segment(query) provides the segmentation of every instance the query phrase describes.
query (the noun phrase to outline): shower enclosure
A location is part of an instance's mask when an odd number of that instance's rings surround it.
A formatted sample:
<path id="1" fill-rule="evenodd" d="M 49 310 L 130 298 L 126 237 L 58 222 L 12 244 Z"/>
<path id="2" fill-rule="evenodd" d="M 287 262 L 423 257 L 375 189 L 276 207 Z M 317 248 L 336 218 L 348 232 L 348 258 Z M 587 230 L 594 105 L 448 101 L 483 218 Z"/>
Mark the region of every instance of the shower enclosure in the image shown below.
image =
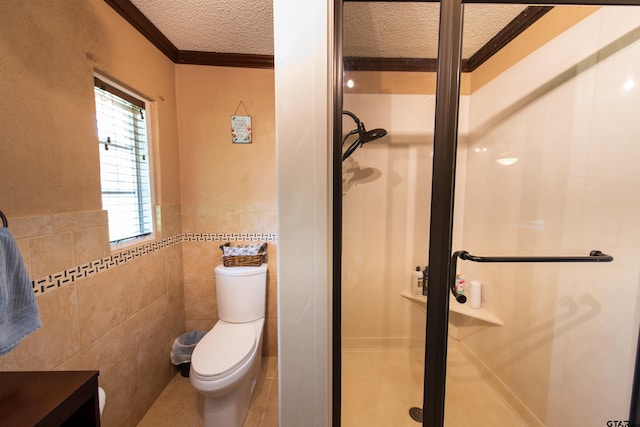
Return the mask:
<path id="1" fill-rule="evenodd" d="M 636 370 L 640 304 L 640 230 L 639 226 L 640 146 L 640 1 L 626 1 L 603 7 L 594 2 L 517 4 L 446 1 L 438 2 L 341 2 L 335 21 L 344 38 L 340 49 L 336 120 L 340 117 L 343 129 L 336 132 L 334 198 L 337 241 L 334 280 L 334 426 L 591 426 L 632 425 L 639 422 Z M 344 140 L 354 121 L 341 113 L 344 108 L 372 128 L 384 128 L 387 134 L 344 156 Z M 405 28 L 406 45 L 418 44 L 418 53 L 393 55 L 379 34 L 395 35 L 397 27 Z M 416 291 L 416 282 L 428 264 L 427 296 Z M 464 277 L 464 304 L 456 301 L 456 273 Z M 501 20 L 494 34 L 480 34 L 489 21 Z M 414 42 L 427 34 L 439 41 L 435 45 Z"/>

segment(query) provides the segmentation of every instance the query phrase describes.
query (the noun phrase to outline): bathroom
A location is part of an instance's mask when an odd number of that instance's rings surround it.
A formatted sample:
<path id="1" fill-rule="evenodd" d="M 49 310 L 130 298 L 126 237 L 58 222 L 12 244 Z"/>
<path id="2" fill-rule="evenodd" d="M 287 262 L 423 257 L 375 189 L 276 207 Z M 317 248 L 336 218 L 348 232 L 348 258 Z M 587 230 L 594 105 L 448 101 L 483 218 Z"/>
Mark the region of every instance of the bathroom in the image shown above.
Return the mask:
<path id="1" fill-rule="evenodd" d="M 174 373 L 167 362 L 171 340 L 185 330 L 211 327 L 213 302 L 209 284 L 221 242 L 254 232 L 269 242 L 269 275 L 266 354 L 281 359 L 281 425 L 301 425 L 302 420 L 314 419 L 314 425 L 326 425 L 330 404 L 328 392 L 331 373 L 328 328 L 329 247 L 327 189 L 318 183 L 330 182 L 324 147 L 329 136 L 325 94 L 326 77 L 320 51 L 314 59 L 287 66 L 287 57 L 305 58 L 314 42 L 313 32 L 327 34 L 324 1 L 299 6 L 293 2 L 274 2 L 282 7 L 274 11 L 276 41 L 286 45 L 286 31 L 297 34 L 304 48 L 281 55 L 278 74 L 271 70 L 175 65 L 102 1 L 92 0 L 69 7 L 53 1 L 40 8 L 29 2 L 3 3 L 1 16 L 3 92 L 0 110 L 6 142 L 0 148 L 1 203 L 34 279 L 44 279 L 45 290 L 37 295 L 44 326 L 11 354 L 0 358 L 0 370 L 101 369 L 100 381 L 109 396 L 104 415 L 104 425 L 135 425 Z M 155 191 L 157 240 L 165 244 L 114 268 L 95 265 L 96 273 L 73 283 L 61 283 L 51 275 L 101 260 L 109 254 L 105 215 L 101 208 L 95 149 L 86 142 L 95 140 L 90 91 L 94 69 L 125 83 L 153 99 Z M 252 116 L 256 141 L 250 146 L 233 146 L 228 139 L 217 140 L 210 135 L 228 135 L 228 118 L 242 101 Z M 620 290 L 603 289 L 602 302 L 622 294 L 635 312 L 637 270 L 619 278 Z M 513 270 L 508 271 L 519 292 L 527 296 L 539 270 L 524 279 Z M 416 256 L 402 264 L 403 287 L 414 269 L 427 256 L 415 250 Z M 357 150 L 354 159 L 362 164 L 381 148 L 373 144 Z M 623 203 L 629 218 L 637 218 L 638 204 L 631 192 Z M 285 85 L 294 77 L 312 88 L 302 99 L 298 88 Z M 636 245 L 611 253 L 617 258 L 635 259 Z M 242 179 L 232 179 L 229 159 L 244 166 Z M 358 108 L 359 115 L 371 127 L 388 126 Z M 14 24 L 27 15 L 33 28 L 26 34 Z M 530 247 L 523 241 L 521 251 L 555 250 L 555 245 Z M 296 99 L 296 108 L 276 102 L 274 92 L 282 99 Z M 635 341 L 631 339 L 619 353 L 634 354 Z M 593 249 L 583 240 L 570 247 L 578 251 Z M 579 285 L 585 279 L 573 270 L 567 273 Z M 419 313 L 420 307 L 399 297 L 398 301 Z M 279 225 L 277 216 L 302 219 Z M 419 320 L 411 319 L 411 333 L 402 336 L 412 338 Z M 635 316 L 625 326 L 637 332 Z M 465 274 L 474 275 L 473 267 L 464 263 Z M 225 183 L 212 192 L 209 182 Z M 608 235 L 620 232 L 617 224 L 615 230 L 599 230 Z M 604 340 L 598 351 L 606 351 L 610 344 Z M 498 327 L 481 332 L 501 334 Z M 278 265 L 278 258 L 297 261 Z M 274 123 L 278 117 L 278 148 Z M 632 162 L 633 154 L 617 160 Z M 276 178 L 276 155 L 280 169 Z M 276 295 L 278 281 L 282 295 Z"/>
<path id="2" fill-rule="evenodd" d="M 277 357 L 276 302 L 277 266 L 274 88 L 274 69 L 261 69 L 176 65 L 102 0 L 77 2 L 2 2 L 0 15 L 2 91 L 0 111 L 4 137 L 0 150 L 0 208 L 8 218 L 9 229 L 16 239 L 35 286 L 42 327 L 20 343 L 14 351 L 0 357 L 0 371 L 100 369 L 99 382 L 107 397 L 101 424 L 108 426 L 135 426 L 176 372 L 169 362 L 172 340 L 188 330 L 210 329 L 217 319 L 213 278 L 214 268 L 220 261 L 220 244 L 262 240 L 268 243 L 268 298 L 263 347 L 264 356 Z M 93 92 L 93 70 L 135 89 L 152 101 L 150 108 L 156 225 L 155 239 L 135 252 L 125 247 L 117 264 L 108 258 L 112 253 L 109 243 L 106 212 L 102 210 Z M 228 121 L 241 101 L 253 119 L 254 142 L 250 145 L 232 145 Z M 30 32 L 17 24 L 29 17 Z M 68 280 L 78 272 L 87 275 L 79 280 Z"/>
<path id="3" fill-rule="evenodd" d="M 466 309 L 451 298 L 444 425 L 513 426 L 607 425 L 608 420 L 629 420 L 638 326 L 638 231 L 634 219 L 640 212 L 640 204 L 634 190 L 640 179 L 636 166 L 638 125 L 634 115 L 640 102 L 637 92 L 638 9 L 556 6 L 480 67 L 462 75 L 459 117 L 452 247 L 479 256 L 587 256 L 594 248 L 614 256 L 613 263 L 479 263 L 457 260 L 457 268 L 468 284 L 473 279 L 482 282 L 482 308 Z M 412 273 L 428 264 L 429 224 L 434 130 L 432 120 L 435 109 L 435 85 L 409 72 L 345 72 L 344 109 L 356 113 L 367 129 L 384 128 L 388 136 L 361 146 L 343 162 L 342 343 L 342 420 L 349 426 L 381 425 L 412 426 L 409 409 L 422 406 L 423 391 L 425 298 L 412 295 Z M 362 11 L 352 31 L 345 30 L 345 49 L 358 27 L 371 29 L 373 19 Z M 471 5 L 465 7 L 465 19 L 474 7 L 489 9 L 498 5 Z M 356 126 L 350 117 L 343 117 L 345 133 Z M 374 388 L 371 377 L 385 385 Z"/>

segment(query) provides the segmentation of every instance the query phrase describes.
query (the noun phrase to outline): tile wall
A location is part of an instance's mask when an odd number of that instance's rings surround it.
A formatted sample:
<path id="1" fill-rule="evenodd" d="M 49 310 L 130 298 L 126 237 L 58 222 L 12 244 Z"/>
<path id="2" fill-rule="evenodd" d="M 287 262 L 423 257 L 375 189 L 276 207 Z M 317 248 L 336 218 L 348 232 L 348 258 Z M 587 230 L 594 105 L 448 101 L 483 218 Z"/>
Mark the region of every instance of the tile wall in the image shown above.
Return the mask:
<path id="1" fill-rule="evenodd" d="M 42 327 L 22 341 L 12 352 L 0 357 L 0 370 L 100 370 L 99 383 L 106 391 L 108 400 L 102 419 L 104 426 L 134 426 L 154 401 L 176 371 L 170 364 L 170 350 L 173 339 L 184 331 L 184 300 L 182 282 L 182 248 L 180 235 L 158 236 L 157 240 L 138 247 L 110 254 L 106 211 L 93 211 L 18 218 L 8 216 L 9 228 L 16 240 L 34 284 Z M 170 232 L 180 229 L 180 210 L 178 206 L 164 206 L 157 208 L 164 213 L 160 229 Z"/>
<path id="2" fill-rule="evenodd" d="M 184 267 L 184 278 L 185 318 L 186 330 L 206 330 L 211 329 L 218 319 L 214 271 L 215 267 L 222 263 L 220 246 L 228 241 L 237 244 L 245 242 L 267 242 L 268 254 L 267 302 L 263 348 L 263 356 L 277 356 L 277 282 L 276 264 L 277 242 L 275 234 L 246 233 L 198 234 L 186 233 L 183 245 Z"/>
<path id="3" fill-rule="evenodd" d="M 109 402 L 103 415 L 103 425 L 123 426 L 136 424 L 175 373 L 175 369 L 170 362 L 170 350 L 174 339 L 187 330 L 210 329 L 217 320 L 217 314 L 213 270 L 220 261 L 220 245 L 226 242 L 266 241 L 268 245 L 269 280 L 264 355 L 277 354 L 276 317 L 276 233 L 181 233 L 181 207 L 172 205 L 157 207 L 161 224 L 155 240 L 136 246 L 112 252 L 108 240 L 107 215 L 104 211 L 66 213 L 35 217 L 9 218 L 9 228 L 15 238 L 29 272 L 37 299 L 43 326 L 20 343 L 16 349 L 0 358 L 0 370 L 100 370 L 99 383 L 107 392 Z"/>
<path id="4" fill-rule="evenodd" d="M 466 338 L 459 344 L 482 362 L 530 411 L 529 418 L 538 420 L 537 425 L 595 425 L 628 418 L 638 333 L 639 245 L 640 231 L 637 226 L 640 204 L 636 189 L 640 183 L 637 162 L 640 152 L 637 142 L 640 126 L 636 114 L 640 101 L 638 86 L 640 43 L 640 7 L 603 7 L 519 62 L 474 93 L 470 105 L 463 248 L 476 255 L 586 255 L 595 248 L 614 257 L 613 263 L 567 264 L 498 264 L 460 263 L 468 278 L 482 281 L 483 305 L 505 323 L 501 328 L 487 328 Z M 518 160 L 509 166 L 498 162 L 505 154 Z"/>

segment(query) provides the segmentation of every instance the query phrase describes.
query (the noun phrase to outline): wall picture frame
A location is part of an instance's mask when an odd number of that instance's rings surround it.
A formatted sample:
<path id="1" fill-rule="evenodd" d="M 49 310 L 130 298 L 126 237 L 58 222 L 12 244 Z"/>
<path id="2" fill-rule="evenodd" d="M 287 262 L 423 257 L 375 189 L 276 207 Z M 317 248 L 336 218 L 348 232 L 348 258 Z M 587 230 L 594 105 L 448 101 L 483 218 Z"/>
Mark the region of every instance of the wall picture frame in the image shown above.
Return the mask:
<path id="1" fill-rule="evenodd" d="M 231 133 L 232 143 L 237 144 L 252 144 L 252 116 L 244 116 L 232 115 L 231 118 Z"/>

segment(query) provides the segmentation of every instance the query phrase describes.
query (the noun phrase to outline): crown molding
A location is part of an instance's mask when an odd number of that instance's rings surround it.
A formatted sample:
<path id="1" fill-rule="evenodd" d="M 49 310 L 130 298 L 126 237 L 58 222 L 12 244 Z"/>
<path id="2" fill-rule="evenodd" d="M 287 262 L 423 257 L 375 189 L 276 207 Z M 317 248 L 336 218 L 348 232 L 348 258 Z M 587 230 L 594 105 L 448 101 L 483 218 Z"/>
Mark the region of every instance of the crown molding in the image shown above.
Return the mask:
<path id="1" fill-rule="evenodd" d="M 524 10 L 483 46 L 463 64 L 462 72 L 472 72 L 499 51 L 510 42 L 553 8 L 553 6 L 529 6 Z"/>
<path id="2" fill-rule="evenodd" d="M 553 6 L 530 6 L 525 9 L 475 53 L 468 59 L 463 59 L 461 65 L 461 72 L 471 72 L 476 69 L 553 8 Z M 344 68 L 348 71 L 394 71 L 417 72 L 435 72 L 437 68 L 437 58 L 393 58 L 371 57 L 344 57 Z M 348 0 L 352 1 L 365 1 L 363 0 Z"/>
<path id="3" fill-rule="evenodd" d="M 173 62 L 179 64 L 205 65 L 235 67 L 272 69 L 274 65 L 274 55 L 264 55 L 208 52 L 180 50 L 129 0 L 103 0 L 110 6 Z M 529 6 L 515 18 L 470 58 L 462 61 L 462 72 L 472 72 L 541 17 L 553 8 L 553 6 Z M 344 57 L 344 69 L 350 71 L 395 71 L 436 72 L 437 58 L 388 58 L 366 57 Z M 365 1 L 363 0 L 347 0 L 351 1 Z"/>
<path id="4" fill-rule="evenodd" d="M 168 58 L 173 62 L 181 64 L 210 65 L 234 67 L 255 68 L 273 68 L 274 60 L 273 55 L 262 55 L 227 53 L 205 52 L 180 50 L 129 0 L 103 0 L 110 6 L 164 54 Z"/>
<path id="5" fill-rule="evenodd" d="M 221 66 L 235 67 L 273 69 L 274 65 L 274 56 L 268 55 L 225 53 L 207 52 L 180 50 L 178 52 L 177 59 L 173 62 L 183 64 Z"/>
<path id="6" fill-rule="evenodd" d="M 155 46 L 172 61 L 175 62 L 178 56 L 179 51 L 174 44 L 136 7 L 128 0 L 103 0 L 110 6 Z"/>
<path id="7" fill-rule="evenodd" d="M 395 58 L 373 57 L 345 57 L 343 61 L 345 71 L 403 71 L 426 72 L 436 72 L 437 60 L 430 58 Z"/>

